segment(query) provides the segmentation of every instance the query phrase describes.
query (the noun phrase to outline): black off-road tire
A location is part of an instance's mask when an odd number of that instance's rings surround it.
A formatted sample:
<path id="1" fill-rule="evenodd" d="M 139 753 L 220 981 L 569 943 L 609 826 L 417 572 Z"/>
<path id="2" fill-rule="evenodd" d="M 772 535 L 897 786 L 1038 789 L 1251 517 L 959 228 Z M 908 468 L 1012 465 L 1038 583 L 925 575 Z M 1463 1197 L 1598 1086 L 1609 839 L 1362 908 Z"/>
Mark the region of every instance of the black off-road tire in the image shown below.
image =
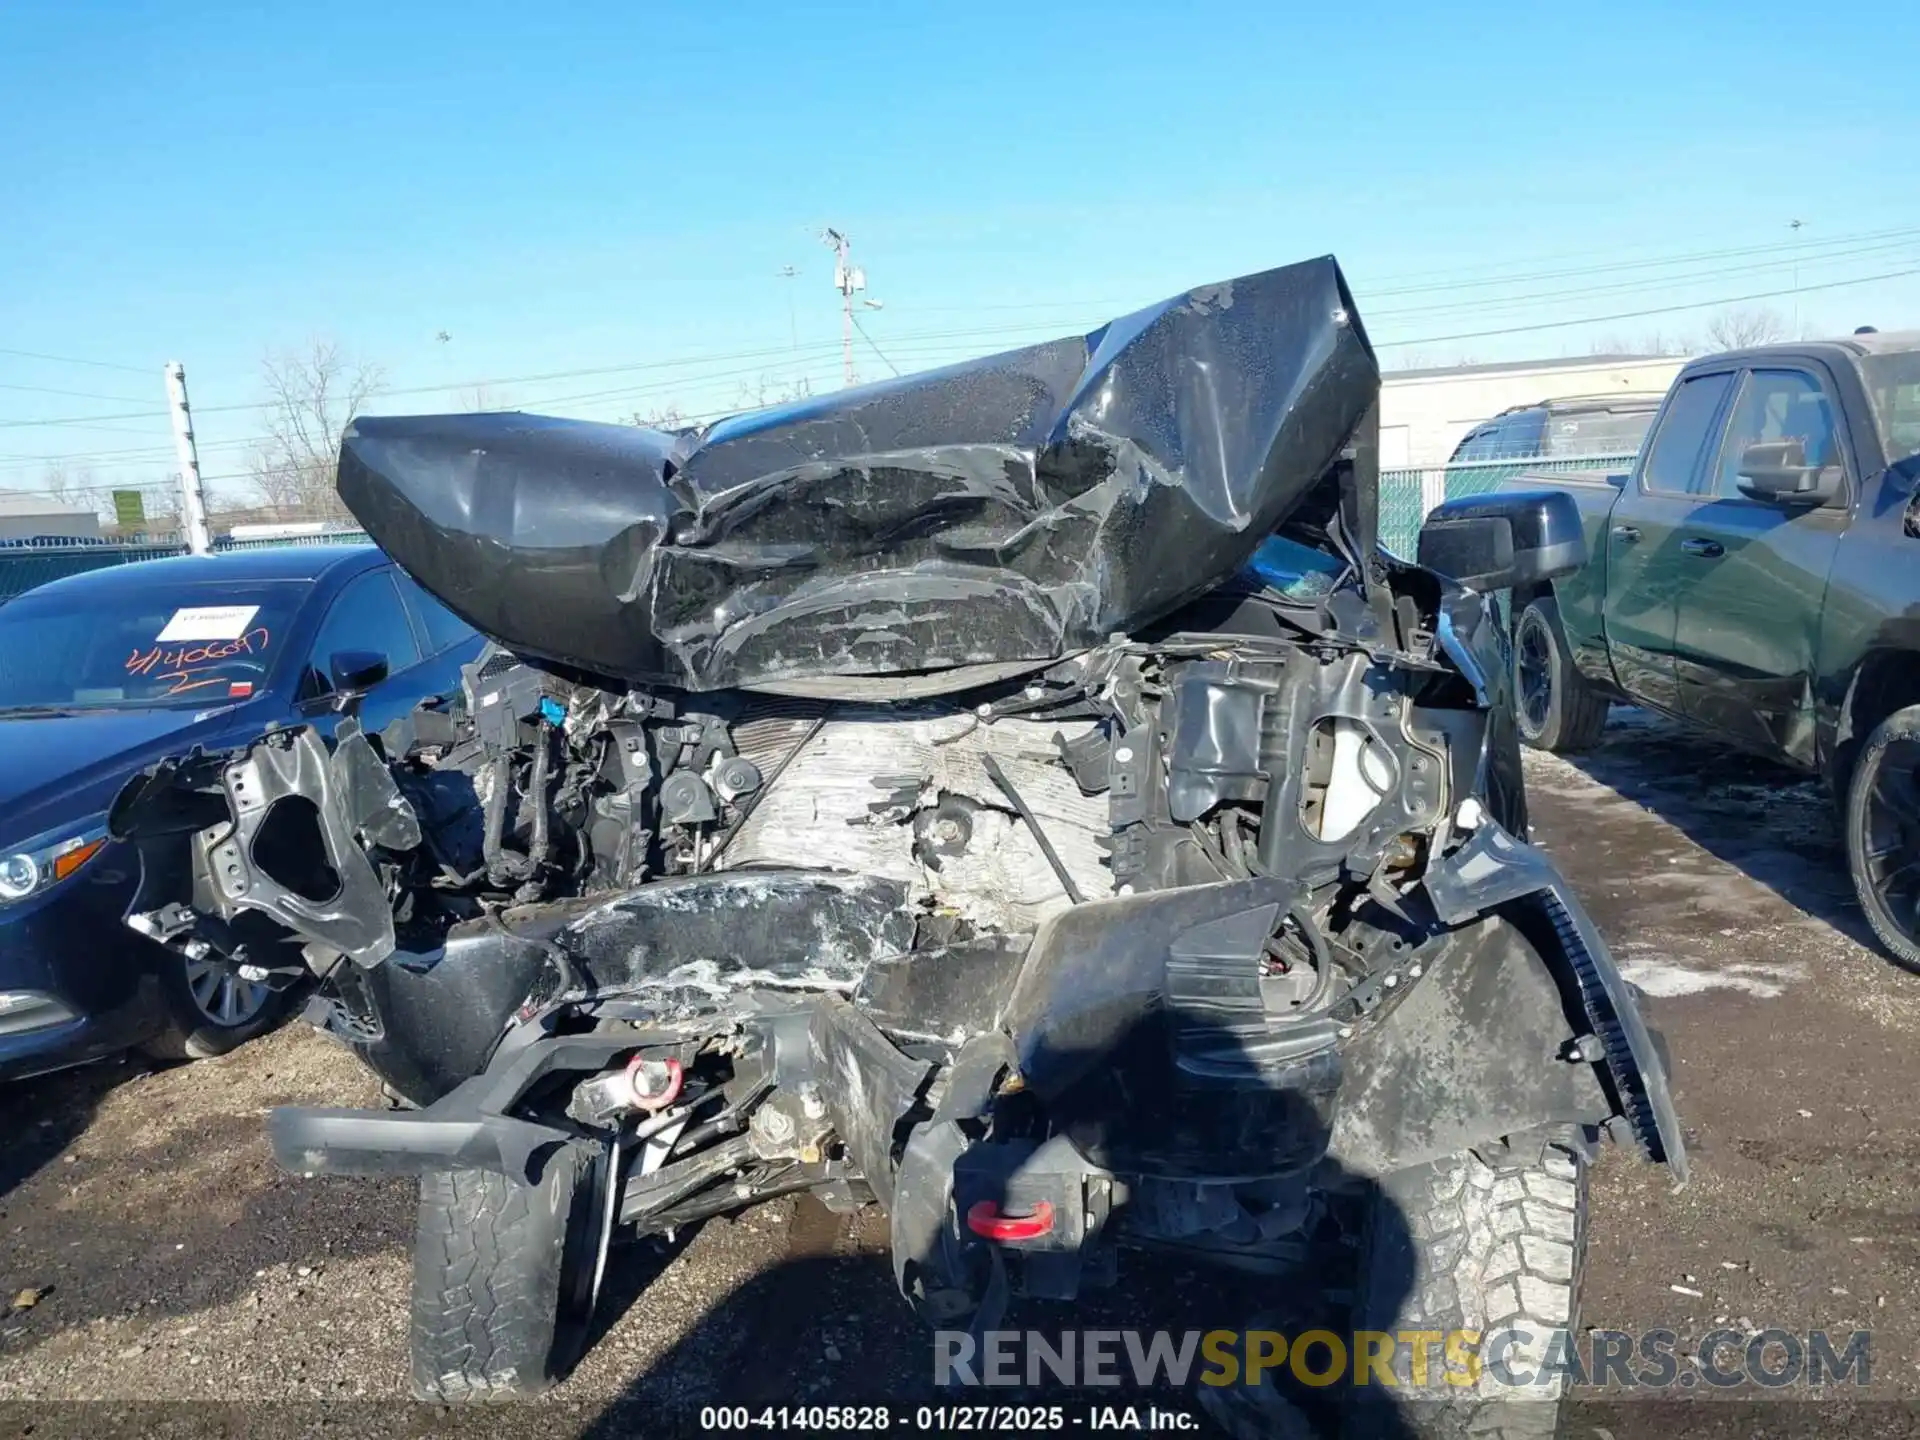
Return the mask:
<path id="1" fill-rule="evenodd" d="M 584 1344 L 604 1235 L 600 1164 L 591 1150 L 569 1146 L 548 1160 L 538 1186 L 526 1187 L 496 1173 L 471 1169 L 428 1173 L 421 1178 L 410 1325 L 413 1388 L 417 1399 L 462 1402 L 538 1394 L 563 1377 Z"/>
<path id="2" fill-rule="evenodd" d="M 1288 1356 L 1254 1385 L 1196 1386 L 1198 1404 L 1232 1440 L 1308 1440 L 1334 1434 L 1357 1440 L 1388 1436 L 1434 1440 L 1551 1440 L 1567 1386 L 1564 1375 L 1550 1383 L 1509 1388 L 1485 1367 L 1474 1385 L 1448 1384 L 1448 1372 L 1466 1376 L 1469 1355 L 1488 1361 L 1493 1340 L 1503 1373 L 1516 1379 L 1536 1373 L 1548 1345 L 1578 1344 L 1578 1288 L 1584 1265 L 1587 1183 L 1582 1153 L 1568 1145 L 1537 1143 L 1486 1157 L 1470 1152 L 1397 1173 L 1363 1193 L 1332 1197 L 1333 1232 L 1318 1235 L 1319 1258 L 1275 1310 L 1250 1320 L 1247 1329 L 1279 1332 L 1290 1343 L 1312 1329 L 1328 1330 L 1350 1348 L 1367 1332 L 1393 1339 L 1393 1385 L 1382 1380 L 1378 1352 L 1368 1354 L 1366 1383 L 1359 1383 L 1360 1356 L 1346 1349 L 1333 1385 L 1304 1384 L 1288 1372 Z M 1445 1338 L 1425 1348 L 1424 1384 L 1416 1386 L 1413 1350 L 1401 1334 L 1420 1330 L 1446 1336 L 1475 1330 L 1480 1344 L 1448 1354 Z M 1307 1351 L 1312 1370 L 1323 1373 L 1334 1357 L 1317 1346 Z M 1529 1332 L 1526 1346 L 1495 1339 L 1506 1331 Z"/>
<path id="3" fill-rule="evenodd" d="M 1911 893 L 1903 897 L 1909 923 L 1903 924 L 1873 873 L 1876 828 L 1884 832 L 1893 816 L 1871 814 L 1875 808 L 1886 810 L 1886 798 L 1876 801 L 1875 788 L 1884 783 L 1889 751 L 1897 747 L 1910 751 L 1920 744 L 1920 704 L 1894 712 L 1875 728 L 1860 750 L 1852 769 L 1842 820 L 1849 873 L 1860 905 L 1883 950 L 1901 967 L 1920 974 L 1920 924 L 1916 924 Z M 1905 824 L 1910 848 L 1896 860 L 1879 862 L 1884 872 L 1888 865 L 1920 864 L 1920 820 L 1911 819 Z M 1907 789 L 1906 804 L 1920 806 L 1920 798 Z"/>
<path id="4" fill-rule="evenodd" d="M 1480 1332 L 1482 1361 L 1494 1360 L 1489 1342 L 1504 1332 L 1526 1333 L 1527 1342 L 1499 1345 L 1508 1376 L 1536 1375 L 1555 1345 L 1562 1361 L 1578 1344 L 1578 1298 L 1585 1257 L 1588 1182 L 1584 1157 L 1575 1148 L 1543 1143 L 1490 1160 L 1468 1152 L 1386 1178 L 1362 1235 L 1354 1329 L 1398 1335 L 1401 1331 Z M 1346 1433 L 1543 1440 L 1554 1435 L 1568 1381 L 1564 1373 L 1518 1387 L 1503 1383 L 1491 1364 L 1484 1365 L 1476 1385 L 1451 1385 L 1445 1351 L 1437 1344 L 1430 1349 L 1425 1386 L 1416 1386 L 1409 1346 L 1395 1351 L 1396 1386 L 1355 1387 L 1348 1394 Z"/>
<path id="5" fill-rule="evenodd" d="M 1592 748 L 1601 738 L 1611 702 L 1577 671 L 1563 633 L 1554 598 L 1542 595 L 1526 603 L 1515 623 L 1513 638 L 1515 716 L 1520 738 L 1530 747 L 1557 753 L 1575 753 Z M 1530 654 L 1544 669 L 1544 689 L 1530 706 L 1524 667 Z"/>

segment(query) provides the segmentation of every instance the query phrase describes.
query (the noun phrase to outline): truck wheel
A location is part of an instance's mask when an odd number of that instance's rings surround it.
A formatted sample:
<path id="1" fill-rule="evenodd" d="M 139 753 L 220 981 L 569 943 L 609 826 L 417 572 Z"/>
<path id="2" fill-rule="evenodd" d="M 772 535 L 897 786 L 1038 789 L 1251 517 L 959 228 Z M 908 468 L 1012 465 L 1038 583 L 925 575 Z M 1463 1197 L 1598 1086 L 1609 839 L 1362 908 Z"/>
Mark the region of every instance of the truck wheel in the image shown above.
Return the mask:
<path id="1" fill-rule="evenodd" d="M 1849 869 L 1859 902 L 1878 940 L 1890 956 L 1904 968 L 1920 973 L 1920 704 L 1893 713 L 1871 733 L 1855 764 L 1848 792 L 1844 828 Z"/>
<path id="2" fill-rule="evenodd" d="M 1552 1437 L 1568 1380 L 1563 1362 L 1578 1352 L 1578 1292 L 1585 1260 L 1587 1177 L 1583 1156 L 1558 1144 L 1539 1144 L 1489 1161 L 1474 1153 L 1450 1157 L 1385 1178 L 1363 1231 L 1353 1329 L 1398 1336 L 1407 1331 L 1437 1332 L 1441 1338 L 1428 1347 L 1424 1375 L 1416 1375 L 1411 1345 L 1396 1344 L 1391 1363 L 1397 1385 L 1354 1385 L 1348 1392 L 1347 1432 L 1354 1434 L 1400 1433 L 1423 1436 Z M 1462 1330 L 1479 1332 L 1477 1382 L 1453 1384 L 1448 1377 L 1467 1375 L 1466 1352 L 1447 1353 L 1447 1338 Z"/>
<path id="3" fill-rule="evenodd" d="M 612 1157 L 570 1145 L 550 1158 L 538 1186 L 526 1187 L 494 1172 L 468 1169 L 424 1174 L 421 1179 L 410 1324 L 414 1394 L 419 1399 L 445 1402 L 482 1400 L 538 1393 L 555 1384 L 583 1348 L 604 1260 L 610 1214 L 606 1170 Z"/>
<path id="4" fill-rule="evenodd" d="M 1557 753 L 1573 753 L 1593 747 L 1605 726 L 1610 701 L 1594 689 L 1575 668 L 1561 628 L 1556 605 L 1552 597 L 1542 596 L 1526 604 L 1514 630 L 1514 687 L 1516 722 L 1522 740 L 1532 747 Z"/>
<path id="5" fill-rule="evenodd" d="M 1294 1374 L 1291 1348 L 1255 1382 L 1199 1387 L 1198 1403 L 1232 1440 L 1301 1440 L 1335 1431 L 1354 1440 L 1385 1436 L 1551 1440 L 1569 1379 L 1540 1362 L 1578 1337 L 1578 1289 L 1584 1264 L 1587 1181 L 1582 1155 L 1562 1145 L 1537 1143 L 1490 1160 L 1469 1152 L 1388 1176 L 1369 1196 L 1336 1197 L 1334 1236 L 1319 1236 L 1320 1258 L 1281 1307 L 1248 1323 L 1248 1329 L 1278 1332 L 1290 1345 L 1317 1329 L 1324 1335 L 1305 1351 L 1306 1375 Z M 1418 1370 L 1408 1332 L 1432 1333 Z M 1337 1314 L 1307 1296 L 1337 1293 L 1342 1301 Z M 1366 1333 L 1393 1339 L 1392 1356 Z M 1448 1375 L 1474 1375 L 1473 1384 L 1449 1383 Z M 1341 1352 L 1326 1347 L 1327 1334 L 1340 1341 Z M 1348 1347 L 1368 1344 L 1366 1360 Z"/>

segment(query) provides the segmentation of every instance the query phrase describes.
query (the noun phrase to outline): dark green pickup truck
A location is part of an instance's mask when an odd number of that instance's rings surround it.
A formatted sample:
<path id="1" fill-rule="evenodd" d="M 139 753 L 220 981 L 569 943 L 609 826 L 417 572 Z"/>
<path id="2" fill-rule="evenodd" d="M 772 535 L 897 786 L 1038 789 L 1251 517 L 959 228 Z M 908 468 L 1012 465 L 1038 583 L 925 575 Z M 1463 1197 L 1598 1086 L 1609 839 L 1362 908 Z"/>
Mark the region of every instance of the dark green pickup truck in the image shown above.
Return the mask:
<path id="1" fill-rule="evenodd" d="M 1522 475 L 1501 488 L 1562 488 L 1580 507 L 1590 559 L 1583 571 L 1514 597 L 1517 715 L 1523 737 L 1540 748 L 1573 752 L 1596 741 L 1612 700 L 1648 706 L 1828 779 L 1839 802 L 1854 885 L 1876 934 L 1899 962 L 1920 971 L 1920 331 L 1756 348 L 1695 360 L 1676 378 L 1629 475 Z"/>

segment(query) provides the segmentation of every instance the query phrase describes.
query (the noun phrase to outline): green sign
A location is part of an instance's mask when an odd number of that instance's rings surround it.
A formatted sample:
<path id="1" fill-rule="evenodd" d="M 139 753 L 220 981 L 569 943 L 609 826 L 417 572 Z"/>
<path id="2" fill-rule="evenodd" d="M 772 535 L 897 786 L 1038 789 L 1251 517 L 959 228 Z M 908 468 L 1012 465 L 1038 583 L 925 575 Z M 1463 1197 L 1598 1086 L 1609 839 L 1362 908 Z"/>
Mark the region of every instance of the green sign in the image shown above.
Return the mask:
<path id="1" fill-rule="evenodd" d="M 139 490 L 114 490 L 112 494 L 116 521 L 119 527 L 128 531 L 144 531 L 146 527 L 143 496 Z"/>

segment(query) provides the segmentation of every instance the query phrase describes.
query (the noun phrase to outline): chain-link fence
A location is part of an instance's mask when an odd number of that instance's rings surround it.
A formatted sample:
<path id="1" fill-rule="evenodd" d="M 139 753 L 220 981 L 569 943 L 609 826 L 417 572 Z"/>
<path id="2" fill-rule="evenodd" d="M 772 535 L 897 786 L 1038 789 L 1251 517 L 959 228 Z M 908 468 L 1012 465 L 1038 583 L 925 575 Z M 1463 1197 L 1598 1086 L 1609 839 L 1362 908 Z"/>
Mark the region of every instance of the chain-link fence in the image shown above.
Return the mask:
<path id="1" fill-rule="evenodd" d="M 1380 485 L 1380 534 L 1383 547 L 1406 559 L 1414 556 L 1419 528 L 1427 513 L 1444 500 L 1492 491 L 1502 482 L 1528 473 L 1552 474 L 1592 470 L 1610 474 L 1630 471 L 1635 457 L 1633 453 L 1548 458 L 1538 457 L 1491 463 L 1468 463 L 1382 471 Z"/>
<path id="2" fill-rule="evenodd" d="M 178 539 L 147 539 L 131 542 L 105 541 L 89 542 L 63 538 L 0 542 L 0 604 L 45 583 L 74 574 L 122 564 L 187 554 L 185 542 Z M 369 536 L 357 530 L 332 530 L 318 533 L 241 538 L 221 537 L 214 541 L 215 553 L 303 544 L 349 544 L 366 542 Z"/>
<path id="3" fill-rule="evenodd" d="M 0 536 L 46 540 L 101 540 L 132 544 L 170 542 L 185 538 L 178 480 L 117 485 L 72 484 L 26 489 L 0 489 Z M 335 494 L 311 501 L 268 502 L 250 485 L 225 483 L 203 487 L 209 530 L 216 535 L 262 527 L 295 525 L 332 530 L 352 529 L 355 523 Z"/>

